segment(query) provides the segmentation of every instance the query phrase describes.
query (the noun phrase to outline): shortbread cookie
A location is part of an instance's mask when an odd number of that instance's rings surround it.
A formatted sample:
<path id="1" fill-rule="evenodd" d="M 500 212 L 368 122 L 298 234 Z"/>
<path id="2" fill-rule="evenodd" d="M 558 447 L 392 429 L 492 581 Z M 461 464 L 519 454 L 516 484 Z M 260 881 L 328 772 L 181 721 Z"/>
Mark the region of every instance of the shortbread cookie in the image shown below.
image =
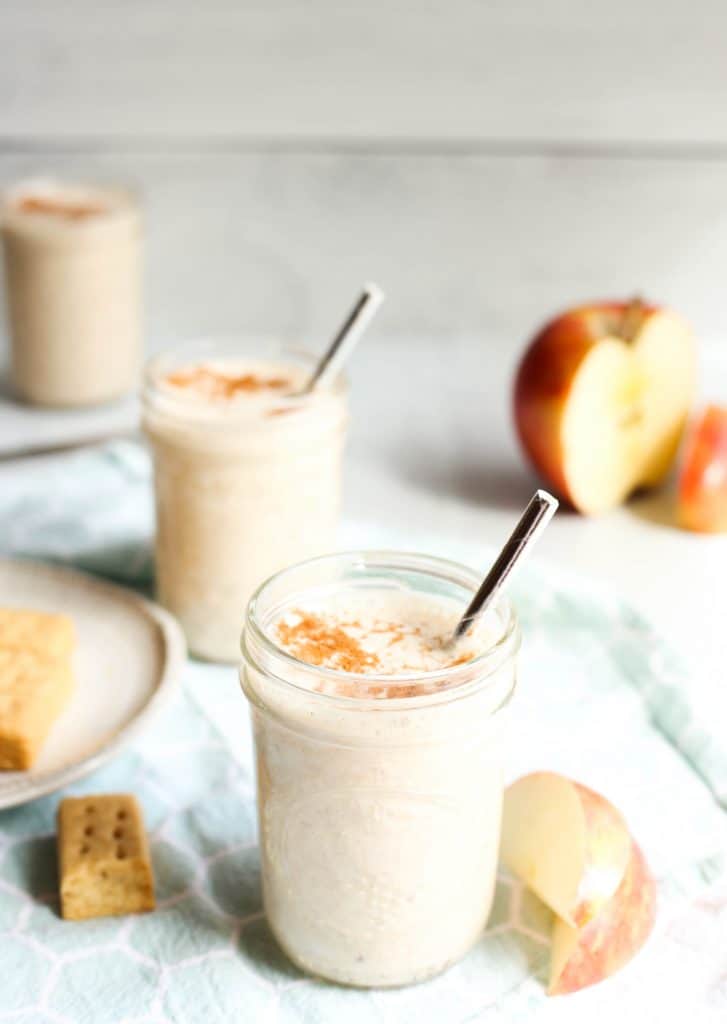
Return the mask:
<path id="1" fill-rule="evenodd" d="M 0 770 L 23 770 L 31 767 L 55 721 L 65 706 L 73 690 L 74 681 L 70 657 L 51 659 L 31 649 L 15 649 L 0 646 Z"/>
<path id="2" fill-rule="evenodd" d="M 155 904 L 152 870 L 141 810 L 134 796 L 121 794 L 65 798 L 58 809 L 58 836 L 61 907 L 62 917 L 77 920 L 102 916 L 135 913 L 152 910 Z"/>
<path id="3" fill-rule="evenodd" d="M 38 612 L 21 609 L 10 609 L 0 608 L 0 648 L 29 649 L 46 655 L 50 659 L 71 657 L 75 641 L 75 632 L 72 620 L 64 615 Z"/>

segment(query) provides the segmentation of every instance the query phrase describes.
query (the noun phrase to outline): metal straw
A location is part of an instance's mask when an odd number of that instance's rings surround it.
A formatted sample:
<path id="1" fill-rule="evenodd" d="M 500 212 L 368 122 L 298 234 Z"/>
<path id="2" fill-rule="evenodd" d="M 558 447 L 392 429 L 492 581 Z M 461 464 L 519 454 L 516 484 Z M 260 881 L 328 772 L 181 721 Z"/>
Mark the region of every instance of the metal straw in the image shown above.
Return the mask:
<path id="1" fill-rule="evenodd" d="M 384 293 L 375 283 L 365 284 L 363 291 L 316 367 L 309 381 L 303 389 L 301 394 L 308 394 L 318 387 L 334 378 L 353 349 L 384 299 Z"/>
<path id="2" fill-rule="evenodd" d="M 516 564 L 534 545 L 558 507 L 558 501 L 545 490 L 537 490 L 512 533 L 459 622 L 453 634 L 452 643 L 461 638 L 465 633 L 485 611 L 496 596 L 508 578 Z"/>

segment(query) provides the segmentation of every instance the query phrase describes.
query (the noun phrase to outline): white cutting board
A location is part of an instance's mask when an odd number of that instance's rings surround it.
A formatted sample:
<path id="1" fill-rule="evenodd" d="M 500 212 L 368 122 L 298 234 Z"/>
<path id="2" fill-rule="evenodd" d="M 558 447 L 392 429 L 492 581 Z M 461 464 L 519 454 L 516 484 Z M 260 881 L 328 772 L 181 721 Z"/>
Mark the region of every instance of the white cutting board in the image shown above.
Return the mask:
<path id="1" fill-rule="evenodd" d="M 0 381 L 0 459 L 92 443 L 132 433 L 139 427 L 139 400 L 135 394 L 112 403 L 77 409 L 55 409 L 38 407 L 21 403 L 13 397 L 7 379 L 3 377 Z"/>

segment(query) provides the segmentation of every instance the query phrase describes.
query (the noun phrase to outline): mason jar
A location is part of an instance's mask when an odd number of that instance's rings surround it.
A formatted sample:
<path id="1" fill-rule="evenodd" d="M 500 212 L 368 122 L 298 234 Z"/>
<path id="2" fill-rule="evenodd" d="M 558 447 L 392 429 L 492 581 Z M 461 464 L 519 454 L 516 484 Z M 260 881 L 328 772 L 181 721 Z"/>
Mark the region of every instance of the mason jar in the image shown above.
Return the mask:
<path id="1" fill-rule="evenodd" d="M 242 641 L 241 684 L 251 706 L 256 755 L 260 845 L 264 903 L 269 925 L 283 950 L 303 970 L 339 983 L 363 987 L 398 986 L 421 981 L 455 963 L 478 940 L 489 915 L 495 885 L 503 791 L 502 713 L 515 687 L 519 628 L 510 604 L 502 598 L 495 608 L 496 640 L 472 660 L 437 671 L 393 676 L 348 673 L 299 661 L 275 642 L 270 625 L 290 608 L 307 608 L 310 595 L 356 589 L 369 596 L 391 588 L 457 601 L 463 610 L 480 584 L 479 575 L 461 565 L 427 556 L 384 552 L 334 554 L 286 569 L 260 586 L 248 607 Z"/>
<path id="2" fill-rule="evenodd" d="M 278 342 L 235 338 L 197 344 L 154 358 L 147 367 L 143 398 L 143 423 L 153 454 L 156 519 L 155 566 L 158 600 L 181 621 L 191 652 L 206 659 L 233 662 L 239 659 L 239 631 L 251 593 L 265 578 L 288 564 L 334 549 L 339 515 L 343 449 L 348 417 L 346 384 L 341 381 L 308 395 L 279 394 L 263 409 L 255 401 L 218 401 L 167 386 L 170 376 L 200 365 L 233 370 L 264 365 L 293 375 L 296 387 L 307 379 L 315 363 L 312 355 L 284 349 Z"/>
<path id="3" fill-rule="evenodd" d="M 45 406 L 80 406 L 111 401 L 139 386 L 142 352 L 141 280 L 142 274 L 142 220 L 138 199 L 128 190 L 93 185 L 63 184 L 51 181 L 27 181 L 7 192 L 0 216 L 0 232 L 3 243 L 12 382 L 19 399 Z"/>

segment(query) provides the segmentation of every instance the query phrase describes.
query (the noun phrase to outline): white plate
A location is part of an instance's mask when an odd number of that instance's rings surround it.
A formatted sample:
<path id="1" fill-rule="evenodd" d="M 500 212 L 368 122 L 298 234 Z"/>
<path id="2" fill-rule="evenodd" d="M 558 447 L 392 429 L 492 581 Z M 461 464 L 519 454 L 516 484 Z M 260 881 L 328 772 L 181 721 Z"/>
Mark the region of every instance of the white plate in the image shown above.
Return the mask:
<path id="1" fill-rule="evenodd" d="M 121 750 L 169 697 L 177 682 L 185 659 L 185 642 L 177 621 L 161 608 L 127 590 L 68 569 L 28 561 L 0 560 L 0 606 L 66 613 L 74 620 L 78 638 L 75 660 L 76 687 L 70 703 L 55 724 L 32 770 L 23 772 L 0 772 L 0 809 L 20 804 L 54 791 L 90 773 Z"/>

